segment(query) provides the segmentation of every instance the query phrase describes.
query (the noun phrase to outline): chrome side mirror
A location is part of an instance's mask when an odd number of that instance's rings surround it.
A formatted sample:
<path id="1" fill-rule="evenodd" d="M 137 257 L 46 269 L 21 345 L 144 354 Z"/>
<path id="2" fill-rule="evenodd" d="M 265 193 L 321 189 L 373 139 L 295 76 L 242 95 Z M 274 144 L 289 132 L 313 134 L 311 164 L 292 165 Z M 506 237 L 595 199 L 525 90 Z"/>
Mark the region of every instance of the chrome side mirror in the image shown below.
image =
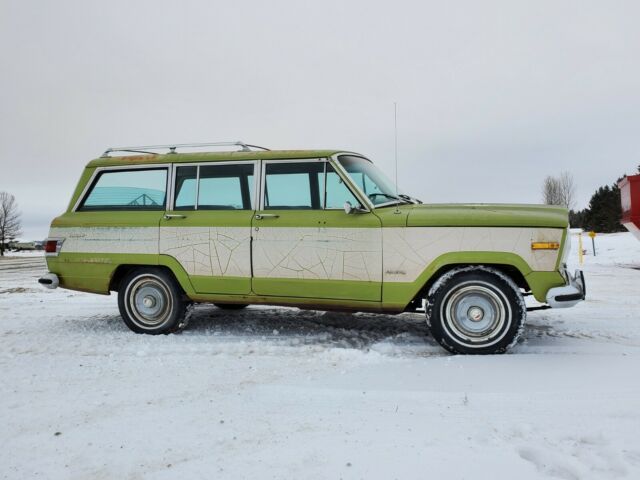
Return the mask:
<path id="1" fill-rule="evenodd" d="M 366 213 L 368 211 L 359 206 L 355 206 L 355 207 L 348 201 L 346 201 L 343 207 L 346 214 Z"/>
<path id="2" fill-rule="evenodd" d="M 348 201 L 347 200 L 344 204 L 344 210 L 346 214 L 349 214 L 353 213 L 354 209 L 354 208 L 350 202 Z"/>

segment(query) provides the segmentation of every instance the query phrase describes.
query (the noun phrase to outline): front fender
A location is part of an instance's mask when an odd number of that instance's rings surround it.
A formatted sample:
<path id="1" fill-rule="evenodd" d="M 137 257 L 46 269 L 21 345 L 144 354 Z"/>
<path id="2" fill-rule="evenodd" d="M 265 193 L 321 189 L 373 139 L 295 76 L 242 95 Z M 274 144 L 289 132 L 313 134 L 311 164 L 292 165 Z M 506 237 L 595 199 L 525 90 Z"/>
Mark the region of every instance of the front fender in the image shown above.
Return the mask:
<path id="1" fill-rule="evenodd" d="M 383 303 L 385 310 L 403 311 L 412 300 L 428 285 L 438 277 L 437 273 L 442 270 L 447 270 L 451 267 L 463 265 L 499 265 L 515 268 L 523 277 L 532 291 L 536 299 L 544 301 L 547 290 L 559 283 L 563 283 L 562 276 L 557 272 L 534 272 L 524 259 L 518 255 L 510 252 L 461 251 L 463 252 L 450 252 L 441 255 L 432 261 L 413 282 L 383 282 Z"/>

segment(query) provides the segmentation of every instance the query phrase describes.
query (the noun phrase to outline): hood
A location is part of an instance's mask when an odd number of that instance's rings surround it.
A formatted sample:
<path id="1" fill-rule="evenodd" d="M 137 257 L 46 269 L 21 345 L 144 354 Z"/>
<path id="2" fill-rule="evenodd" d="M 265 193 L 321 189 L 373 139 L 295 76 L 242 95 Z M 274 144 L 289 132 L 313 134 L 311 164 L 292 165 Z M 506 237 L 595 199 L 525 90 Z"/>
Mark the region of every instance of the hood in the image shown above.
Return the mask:
<path id="1" fill-rule="evenodd" d="M 511 204 L 423 204 L 413 207 L 407 216 L 407 226 L 453 226 L 538 227 L 564 228 L 568 227 L 568 211 L 565 207 L 541 205 Z"/>

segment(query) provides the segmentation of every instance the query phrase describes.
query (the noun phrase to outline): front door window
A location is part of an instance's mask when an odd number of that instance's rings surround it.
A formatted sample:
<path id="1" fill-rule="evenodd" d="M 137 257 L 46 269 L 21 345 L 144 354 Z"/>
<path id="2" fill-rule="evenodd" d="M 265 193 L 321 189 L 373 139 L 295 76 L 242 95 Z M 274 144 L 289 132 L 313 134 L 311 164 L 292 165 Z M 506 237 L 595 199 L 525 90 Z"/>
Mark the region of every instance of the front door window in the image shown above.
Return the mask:
<path id="1" fill-rule="evenodd" d="M 266 164 L 265 171 L 265 185 L 264 206 L 265 210 L 310 210 L 331 209 L 343 209 L 345 202 L 349 202 L 354 206 L 359 206 L 360 203 L 337 173 L 329 162 L 315 162 L 293 163 L 276 163 Z"/>
<path id="2" fill-rule="evenodd" d="M 332 164 L 327 164 L 326 176 L 325 199 L 325 209 L 343 209 L 346 202 L 348 202 L 354 207 L 359 205 L 360 203 L 331 165 Z"/>
<path id="3" fill-rule="evenodd" d="M 324 162 L 288 163 L 274 163 L 266 164 L 265 177 L 265 209 L 288 209 L 299 210 L 322 209 L 322 186 L 324 182 Z"/>

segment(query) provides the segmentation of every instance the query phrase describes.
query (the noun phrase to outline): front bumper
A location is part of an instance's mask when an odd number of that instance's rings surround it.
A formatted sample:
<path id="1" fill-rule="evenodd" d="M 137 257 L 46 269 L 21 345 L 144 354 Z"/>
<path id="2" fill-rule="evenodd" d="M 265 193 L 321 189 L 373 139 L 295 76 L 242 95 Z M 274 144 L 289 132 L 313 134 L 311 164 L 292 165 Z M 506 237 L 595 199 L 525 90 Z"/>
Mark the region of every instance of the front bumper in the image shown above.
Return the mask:
<path id="1" fill-rule="evenodd" d="M 546 303 L 553 308 L 564 308 L 571 307 L 584 300 L 586 295 L 586 286 L 583 272 L 580 270 L 576 270 L 573 276 L 564 268 L 563 275 L 567 281 L 567 284 L 563 286 L 551 288 L 547 293 L 546 298 Z"/>

